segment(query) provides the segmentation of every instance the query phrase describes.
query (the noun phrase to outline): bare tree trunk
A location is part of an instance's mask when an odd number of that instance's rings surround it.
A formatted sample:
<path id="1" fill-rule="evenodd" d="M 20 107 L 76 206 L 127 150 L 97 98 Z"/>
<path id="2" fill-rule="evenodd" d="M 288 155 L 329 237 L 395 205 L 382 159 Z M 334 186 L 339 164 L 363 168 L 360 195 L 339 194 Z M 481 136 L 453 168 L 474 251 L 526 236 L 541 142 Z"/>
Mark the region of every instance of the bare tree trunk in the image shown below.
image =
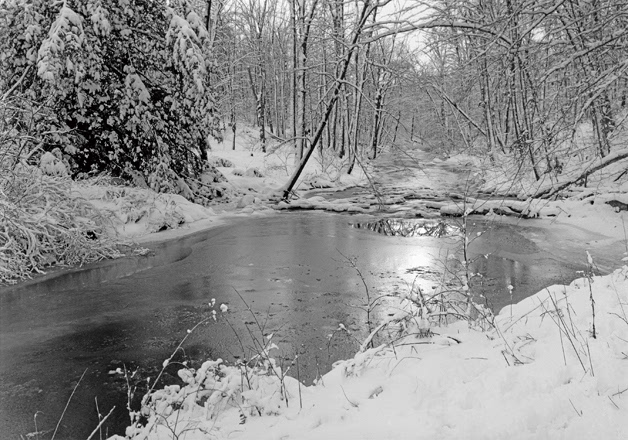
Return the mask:
<path id="1" fill-rule="evenodd" d="M 287 200 L 292 190 L 320 139 L 333 109 L 337 102 L 346 77 L 351 60 L 356 49 L 358 40 L 363 30 L 369 15 L 372 13 L 375 7 L 371 5 L 371 0 L 365 0 L 360 13 L 358 22 L 355 28 L 354 33 L 346 54 L 342 60 L 340 73 L 335 82 L 330 101 L 327 103 L 325 112 L 318 126 L 313 138 L 311 146 L 300 162 L 299 166 L 295 171 L 288 182 L 282 196 Z"/>
<path id="2" fill-rule="evenodd" d="M 394 133 L 392 141 L 392 145 L 394 146 L 395 144 L 401 117 L 401 111 L 399 111 L 396 121 L 395 130 L 394 128 Z"/>
<path id="3" fill-rule="evenodd" d="M 261 71 L 259 76 L 260 80 L 260 90 L 257 91 L 250 66 L 247 70 L 251 87 L 256 103 L 256 121 L 259 128 L 259 136 L 262 152 L 266 152 L 265 118 L 265 104 L 264 100 L 265 80 L 265 74 L 263 70 Z"/>
<path id="4" fill-rule="evenodd" d="M 297 105 L 297 122 L 299 127 L 297 135 L 298 141 L 299 157 L 302 158 L 306 147 L 307 135 L 307 115 L 306 111 L 307 95 L 307 72 L 308 48 L 311 26 L 318 2 L 318 0 L 313 0 L 309 13 L 306 8 L 306 0 L 296 0 L 298 5 L 297 11 L 298 13 L 297 19 L 298 23 L 297 29 L 300 29 L 298 49 L 299 49 L 298 58 L 297 80 L 299 97 Z"/>
<path id="5" fill-rule="evenodd" d="M 260 133 L 259 137 L 263 153 L 266 153 L 266 143 L 267 141 L 265 131 L 266 114 L 265 101 L 265 74 L 263 70 L 260 75 L 260 79 L 261 83 L 260 91 L 258 99 L 257 110 L 259 123 Z"/>
<path id="6" fill-rule="evenodd" d="M 236 127 L 235 114 L 232 113 L 231 124 L 232 136 L 233 134 L 232 143 L 232 150 L 234 150 L 235 152 L 236 146 Z"/>
<path id="7" fill-rule="evenodd" d="M 358 133 L 359 125 L 362 103 L 362 99 L 366 82 L 368 70 L 368 64 L 367 62 L 369 57 L 371 44 L 367 42 L 363 59 L 360 64 L 359 52 L 356 53 L 356 78 L 358 81 L 354 90 L 354 108 L 353 119 L 351 127 L 352 131 L 351 140 L 353 149 L 350 145 L 350 154 L 352 154 L 347 172 L 347 174 L 351 174 L 355 163 L 355 159 L 359 152 L 359 137 Z M 376 21 L 376 8 L 374 14 L 373 21 Z"/>
<path id="8" fill-rule="evenodd" d="M 483 64 L 481 70 L 481 75 L 480 88 L 486 128 L 486 136 L 489 148 L 491 161 L 495 161 L 497 148 L 495 132 L 493 124 L 492 105 L 490 94 L 490 83 L 487 63 L 486 56 L 483 56 Z"/>
<path id="9" fill-rule="evenodd" d="M 292 31 L 292 63 L 291 86 L 291 113 L 292 137 L 296 139 L 297 135 L 297 71 L 299 68 L 298 60 L 297 43 L 298 39 L 296 19 L 296 0 L 290 0 L 290 20 Z M 295 147 L 297 150 L 297 159 L 301 160 L 303 156 L 303 151 L 300 147 L 300 143 L 296 140 Z"/>
<path id="10" fill-rule="evenodd" d="M 377 156 L 377 151 L 379 138 L 380 124 L 381 113 L 382 107 L 383 93 L 381 87 L 378 86 L 375 99 L 375 105 L 373 119 L 373 125 L 372 129 L 371 140 L 372 157 L 374 160 Z"/>
<path id="11" fill-rule="evenodd" d="M 334 109 L 332 129 L 333 133 L 333 148 L 339 158 L 343 158 L 345 154 L 345 148 L 346 126 L 348 107 L 344 85 L 340 90 L 340 102 Z M 334 65 L 334 74 L 338 76 L 338 65 L 344 54 L 344 47 L 342 40 L 344 33 L 344 0 L 334 0 L 329 3 L 330 12 L 332 17 L 333 25 L 334 52 L 335 56 Z"/>
<path id="12" fill-rule="evenodd" d="M 252 72 L 250 67 L 247 68 L 247 69 L 249 81 L 253 97 L 255 101 L 256 105 L 256 110 L 254 114 L 254 119 L 255 123 L 254 125 L 258 126 L 260 125 L 259 114 L 260 105 L 259 104 L 258 94 L 255 83 L 253 79 L 253 77 Z"/>

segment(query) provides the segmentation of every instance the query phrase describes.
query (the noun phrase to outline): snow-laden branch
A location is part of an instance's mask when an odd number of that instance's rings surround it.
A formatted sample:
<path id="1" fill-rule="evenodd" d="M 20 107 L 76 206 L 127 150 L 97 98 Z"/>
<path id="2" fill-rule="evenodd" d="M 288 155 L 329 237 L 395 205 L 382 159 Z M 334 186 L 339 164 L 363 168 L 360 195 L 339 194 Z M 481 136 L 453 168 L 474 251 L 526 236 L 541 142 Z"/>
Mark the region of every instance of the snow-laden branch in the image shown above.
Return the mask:
<path id="1" fill-rule="evenodd" d="M 365 43 L 369 43 L 389 36 L 406 33 L 418 30 L 423 30 L 441 28 L 451 28 L 466 29 L 493 36 L 496 40 L 504 43 L 509 46 L 513 45 L 512 40 L 507 37 L 504 32 L 498 32 L 492 27 L 485 25 L 473 23 L 461 20 L 453 20 L 433 19 L 424 22 L 414 23 L 407 21 L 397 21 L 389 22 L 395 24 L 394 28 L 382 32 L 378 32 L 370 39 L 366 39 L 361 42 Z M 381 28 L 385 23 L 380 21 L 373 25 L 365 28 L 365 32 L 371 27 Z"/>
<path id="2" fill-rule="evenodd" d="M 38 75 L 43 79 L 49 81 L 55 81 L 59 76 L 65 67 L 67 71 L 75 73 L 75 82 L 78 82 L 84 73 L 84 69 L 80 66 L 76 66 L 69 57 L 65 59 L 65 64 L 64 66 L 61 56 L 68 48 L 69 52 L 78 51 L 81 47 L 85 37 L 83 30 L 82 17 L 68 7 L 64 5 L 60 10 L 58 15 L 51 27 L 48 36 L 41 45 L 38 51 Z"/>
<path id="3" fill-rule="evenodd" d="M 190 12 L 186 19 L 176 14 L 174 9 L 170 8 L 166 10 L 170 17 L 170 24 L 166 36 L 166 44 L 172 51 L 171 55 L 174 65 L 182 72 L 187 72 L 193 80 L 198 93 L 203 94 L 205 91 L 204 79 L 207 73 L 205 57 L 201 48 L 202 40 L 208 37 L 207 31 L 205 30 L 201 20 L 197 15 Z"/>

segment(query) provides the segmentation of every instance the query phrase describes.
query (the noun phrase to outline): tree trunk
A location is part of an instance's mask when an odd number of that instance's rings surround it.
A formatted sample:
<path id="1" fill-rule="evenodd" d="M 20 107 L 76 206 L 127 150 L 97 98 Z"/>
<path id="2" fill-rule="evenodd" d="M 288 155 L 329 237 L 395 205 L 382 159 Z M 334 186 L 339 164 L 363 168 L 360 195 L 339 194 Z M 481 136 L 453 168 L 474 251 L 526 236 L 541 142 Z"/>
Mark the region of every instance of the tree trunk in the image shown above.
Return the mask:
<path id="1" fill-rule="evenodd" d="M 307 163 L 311 155 L 319 141 L 331 114 L 331 113 L 337 102 L 342 88 L 347 75 L 350 62 L 356 49 L 358 40 L 366 23 L 368 17 L 375 7 L 371 6 L 371 0 L 365 0 L 361 11 L 359 20 L 354 32 L 352 40 L 348 46 L 348 50 L 342 61 L 342 65 L 340 74 L 336 80 L 334 86 L 331 99 L 326 106 L 325 112 L 319 124 L 312 140 L 312 144 L 288 182 L 283 195 L 284 199 L 288 199 L 291 192 Z"/>
<path id="2" fill-rule="evenodd" d="M 394 132 L 392 143 L 393 147 L 395 144 L 401 117 L 401 111 L 399 111 L 397 118 L 395 127 Z"/>
<path id="3" fill-rule="evenodd" d="M 297 150 L 297 158 L 300 162 L 301 158 L 302 160 L 303 152 L 297 140 L 297 102 L 298 98 L 297 89 L 297 70 L 299 69 L 298 60 L 297 44 L 298 39 L 296 19 L 296 0 L 290 0 L 290 19 L 292 30 L 292 61 L 291 90 L 291 114 L 292 136 L 295 140 L 295 147 Z"/>
<path id="4" fill-rule="evenodd" d="M 375 106 L 374 111 L 372 132 L 371 137 L 371 141 L 372 157 L 374 160 L 377 156 L 377 151 L 379 138 L 380 124 L 381 113 L 382 105 L 382 92 L 381 87 L 378 87 L 375 99 Z"/>
<path id="5" fill-rule="evenodd" d="M 231 128 L 233 137 L 232 140 L 232 150 L 234 150 L 235 152 L 236 146 L 236 128 L 235 115 L 233 115 L 232 118 Z"/>
<path id="6" fill-rule="evenodd" d="M 254 119 L 255 122 L 254 125 L 258 126 L 260 125 L 259 116 L 260 102 L 259 104 L 258 94 L 250 67 L 248 67 L 247 70 L 252 94 L 256 104 L 256 109 Z"/>

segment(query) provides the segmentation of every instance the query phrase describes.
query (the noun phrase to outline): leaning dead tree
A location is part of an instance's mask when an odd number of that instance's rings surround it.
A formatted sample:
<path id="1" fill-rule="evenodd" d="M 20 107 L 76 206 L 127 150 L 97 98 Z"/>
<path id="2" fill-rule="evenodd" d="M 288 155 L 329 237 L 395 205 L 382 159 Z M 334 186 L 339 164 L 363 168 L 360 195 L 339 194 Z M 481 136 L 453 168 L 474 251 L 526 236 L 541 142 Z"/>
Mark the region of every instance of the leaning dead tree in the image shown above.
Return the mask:
<path id="1" fill-rule="evenodd" d="M 622 160 L 628 159 L 628 148 L 614 151 L 602 158 L 592 161 L 584 171 L 572 177 L 562 180 L 548 188 L 541 189 L 532 196 L 535 198 L 550 198 L 572 185 L 587 178 L 589 176 L 606 167 Z"/>
<path id="2" fill-rule="evenodd" d="M 340 96 L 340 91 L 344 84 L 352 59 L 359 47 L 357 43 L 363 31 L 369 17 L 377 10 L 378 2 L 365 1 L 362 6 L 357 23 L 354 30 L 346 53 L 340 63 L 339 73 L 335 80 L 331 97 L 325 106 L 325 112 L 319 123 L 306 153 L 302 158 L 297 168 L 286 185 L 283 194 L 284 199 L 288 199 L 291 192 L 316 147 L 320 141 L 329 120 L 331 114 Z"/>

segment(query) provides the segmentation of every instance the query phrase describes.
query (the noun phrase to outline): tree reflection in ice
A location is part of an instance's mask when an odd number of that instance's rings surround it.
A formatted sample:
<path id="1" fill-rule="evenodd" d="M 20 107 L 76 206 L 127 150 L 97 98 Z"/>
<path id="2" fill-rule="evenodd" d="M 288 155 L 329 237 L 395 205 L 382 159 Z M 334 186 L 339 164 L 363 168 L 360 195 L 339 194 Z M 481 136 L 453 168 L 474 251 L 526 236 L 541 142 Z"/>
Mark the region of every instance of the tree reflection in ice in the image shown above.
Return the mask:
<path id="1" fill-rule="evenodd" d="M 458 225 L 448 223 L 442 220 L 429 222 L 423 221 L 417 221 L 402 219 L 382 219 L 374 222 L 356 223 L 351 224 L 351 227 L 365 229 L 381 234 L 389 236 L 398 236 L 409 237 L 422 236 L 443 237 L 455 235 L 461 230 Z"/>

